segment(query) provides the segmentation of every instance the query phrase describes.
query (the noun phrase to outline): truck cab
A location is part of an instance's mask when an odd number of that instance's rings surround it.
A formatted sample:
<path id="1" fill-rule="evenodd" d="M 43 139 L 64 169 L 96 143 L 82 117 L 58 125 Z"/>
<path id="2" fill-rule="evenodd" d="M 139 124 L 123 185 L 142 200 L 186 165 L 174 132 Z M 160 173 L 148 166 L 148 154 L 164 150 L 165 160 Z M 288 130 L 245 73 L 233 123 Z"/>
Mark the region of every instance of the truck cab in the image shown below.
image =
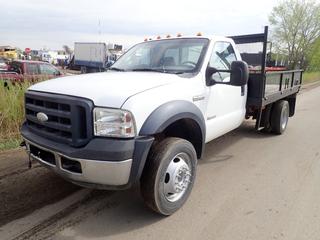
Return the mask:
<path id="1" fill-rule="evenodd" d="M 261 103 L 258 107 L 248 105 L 248 88 L 249 70 L 247 64 L 241 60 L 241 56 L 233 39 L 225 37 L 180 37 L 160 39 L 142 42 L 134 46 L 115 62 L 107 72 L 64 77 L 35 84 L 26 91 L 26 120 L 21 130 L 30 158 L 36 160 L 71 182 L 85 187 L 109 189 L 126 189 L 136 183 L 140 183 L 142 196 L 149 207 L 162 215 L 170 215 L 179 209 L 188 198 L 195 180 L 197 162 L 202 156 L 206 143 L 240 126 L 244 119 L 249 116 L 259 120 L 258 128 L 267 123 L 272 110 Z M 289 105 L 281 103 L 281 107 L 276 108 L 278 119 L 272 125 L 274 129 L 285 119 L 285 129 L 289 112 Z M 298 89 L 298 85 L 291 84 L 293 89 Z"/>

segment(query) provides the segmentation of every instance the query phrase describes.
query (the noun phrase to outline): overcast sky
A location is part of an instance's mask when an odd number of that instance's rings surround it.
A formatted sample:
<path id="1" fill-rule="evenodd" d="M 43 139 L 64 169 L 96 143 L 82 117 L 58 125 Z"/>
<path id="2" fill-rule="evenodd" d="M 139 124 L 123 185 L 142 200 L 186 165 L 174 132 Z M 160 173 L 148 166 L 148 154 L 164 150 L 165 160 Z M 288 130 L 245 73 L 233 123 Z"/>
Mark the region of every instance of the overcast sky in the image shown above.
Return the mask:
<path id="1" fill-rule="evenodd" d="M 272 0 L 225 0 L 221 1 L 215 0 L 194 0 L 190 1 L 160 0 L 82 0 L 0 0 L 1 13 L 0 18 L 0 45 L 10 45 L 19 47 L 23 49 L 27 47 L 34 49 L 39 49 L 44 47 L 52 49 L 61 49 L 64 44 L 73 47 L 75 41 L 99 41 L 123 44 L 128 47 L 135 43 L 142 41 L 146 37 L 153 37 L 161 35 L 181 33 L 185 35 L 193 35 L 199 32 L 212 35 L 232 35 L 262 32 L 264 25 L 268 24 L 268 16 L 274 5 L 280 1 Z"/>

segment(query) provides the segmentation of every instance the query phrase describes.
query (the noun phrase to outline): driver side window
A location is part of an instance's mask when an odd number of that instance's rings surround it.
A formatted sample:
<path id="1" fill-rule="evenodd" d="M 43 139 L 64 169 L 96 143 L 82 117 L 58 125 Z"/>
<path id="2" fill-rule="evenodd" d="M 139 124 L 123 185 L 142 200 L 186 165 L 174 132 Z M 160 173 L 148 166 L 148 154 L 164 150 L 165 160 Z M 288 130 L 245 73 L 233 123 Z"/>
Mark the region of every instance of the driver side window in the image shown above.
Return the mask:
<path id="1" fill-rule="evenodd" d="M 225 42 L 216 42 L 213 49 L 209 64 L 210 66 L 220 70 L 230 70 L 232 62 L 237 60 L 236 57 L 233 47 L 232 47 L 231 43 Z M 230 79 L 230 73 L 226 73 L 218 72 L 214 74 L 213 73 L 212 78 L 216 81 L 221 81 L 219 82 L 229 81 Z"/>

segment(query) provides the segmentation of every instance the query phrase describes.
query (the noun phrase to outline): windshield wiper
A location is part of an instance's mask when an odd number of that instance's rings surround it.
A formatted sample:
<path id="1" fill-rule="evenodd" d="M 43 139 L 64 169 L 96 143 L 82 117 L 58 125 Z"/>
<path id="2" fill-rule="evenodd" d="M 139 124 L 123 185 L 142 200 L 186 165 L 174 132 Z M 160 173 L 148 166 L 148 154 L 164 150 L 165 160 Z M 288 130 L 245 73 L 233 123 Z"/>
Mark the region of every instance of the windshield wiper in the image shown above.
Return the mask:
<path id="1" fill-rule="evenodd" d="M 114 67 L 111 67 L 107 70 L 111 70 L 124 72 L 126 70 L 118 68 Z"/>
<path id="2" fill-rule="evenodd" d="M 182 74 L 186 72 L 180 71 L 172 71 L 168 70 L 170 71 L 164 69 L 160 69 L 144 68 L 138 68 L 136 69 L 130 69 L 130 71 L 138 71 L 153 72 L 165 73 L 172 74 Z"/>
<path id="3" fill-rule="evenodd" d="M 166 71 L 159 69 L 144 68 L 137 68 L 135 69 L 130 69 L 130 71 L 144 71 L 148 72 L 146 71 L 151 72 L 161 72 L 162 73 Z"/>

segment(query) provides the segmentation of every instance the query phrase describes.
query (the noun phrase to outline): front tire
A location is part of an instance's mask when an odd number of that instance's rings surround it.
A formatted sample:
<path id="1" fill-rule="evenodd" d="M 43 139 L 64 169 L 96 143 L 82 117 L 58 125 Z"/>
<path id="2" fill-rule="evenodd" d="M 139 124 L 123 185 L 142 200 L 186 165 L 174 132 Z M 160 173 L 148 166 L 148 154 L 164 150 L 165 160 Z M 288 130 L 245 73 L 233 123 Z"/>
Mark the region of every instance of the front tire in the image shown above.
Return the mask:
<path id="1" fill-rule="evenodd" d="M 195 180 L 197 161 L 197 154 L 192 144 L 184 139 L 170 137 L 163 140 L 153 146 L 149 154 L 145 168 L 141 178 L 141 192 L 145 202 L 151 209 L 163 215 L 167 216 L 172 214 L 183 206 L 190 194 Z"/>

